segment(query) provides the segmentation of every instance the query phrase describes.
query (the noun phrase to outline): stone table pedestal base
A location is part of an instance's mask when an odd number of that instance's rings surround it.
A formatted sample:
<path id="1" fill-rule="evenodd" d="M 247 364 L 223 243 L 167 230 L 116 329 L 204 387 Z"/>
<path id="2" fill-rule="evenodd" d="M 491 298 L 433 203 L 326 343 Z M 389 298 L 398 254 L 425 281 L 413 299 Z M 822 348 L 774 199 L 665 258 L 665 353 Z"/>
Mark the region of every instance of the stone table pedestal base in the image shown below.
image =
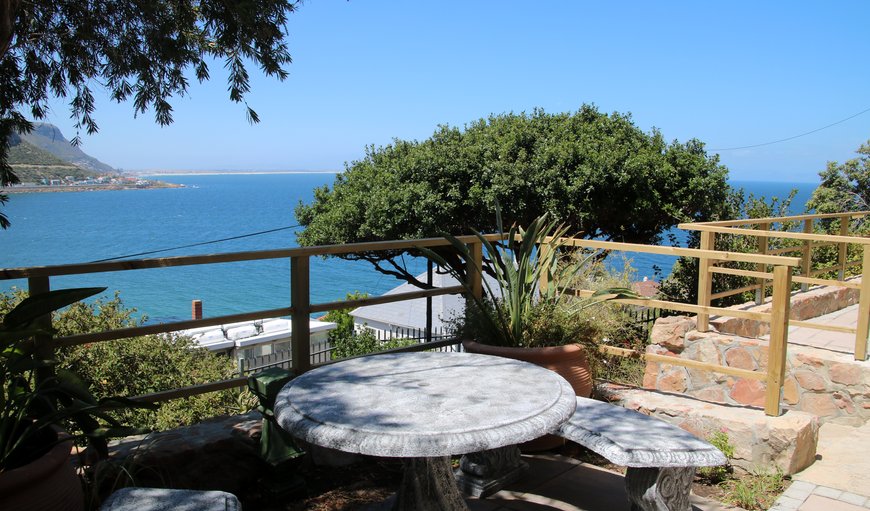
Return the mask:
<path id="1" fill-rule="evenodd" d="M 456 481 L 461 491 L 467 495 L 475 497 L 485 497 L 497 492 L 509 484 L 517 480 L 528 468 L 528 464 L 521 459 L 519 447 L 512 445 L 495 449 L 463 455 L 460 461 L 460 467 L 455 470 Z"/>

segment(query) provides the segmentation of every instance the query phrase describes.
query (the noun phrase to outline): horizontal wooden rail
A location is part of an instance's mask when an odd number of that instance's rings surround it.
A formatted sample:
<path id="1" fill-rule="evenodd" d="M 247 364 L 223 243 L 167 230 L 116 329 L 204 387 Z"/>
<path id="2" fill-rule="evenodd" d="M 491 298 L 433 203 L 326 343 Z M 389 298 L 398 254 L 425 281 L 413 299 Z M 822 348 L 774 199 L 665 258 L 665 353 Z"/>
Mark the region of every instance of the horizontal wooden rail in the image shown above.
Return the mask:
<path id="1" fill-rule="evenodd" d="M 737 276 L 752 277 L 756 278 L 769 279 L 773 279 L 773 273 L 769 272 L 764 272 L 731 268 L 719 267 L 713 266 L 708 270 L 713 273 L 724 274 Z"/>
<path id="2" fill-rule="evenodd" d="M 773 249 L 769 249 L 764 253 L 771 255 L 779 255 L 787 253 L 799 252 L 803 251 L 803 246 L 795 246 L 793 247 L 782 247 Z"/>
<path id="3" fill-rule="evenodd" d="M 711 294 L 710 299 L 717 299 L 726 297 L 731 296 L 742 293 L 756 290 L 761 288 L 761 285 L 757 284 L 753 284 L 739 288 L 723 291 L 717 293 Z"/>
<path id="4" fill-rule="evenodd" d="M 312 313 L 316 313 L 342 309 L 350 307 L 354 308 L 371 305 L 375 305 L 415 299 L 450 294 L 458 294 L 465 291 L 464 286 L 453 286 L 449 287 L 436 288 L 424 290 L 407 292 L 398 294 L 391 294 L 365 298 L 355 299 L 351 301 L 345 300 L 311 305 L 309 308 Z"/>
<path id="5" fill-rule="evenodd" d="M 99 332 L 79 334 L 55 338 L 54 343 L 59 347 L 68 347 L 90 343 L 121 339 L 147 335 L 166 333 L 202 327 L 222 325 L 232 323 L 285 316 L 293 314 L 293 307 L 288 307 L 236 314 L 200 319 L 124 328 Z"/>
<path id="6" fill-rule="evenodd" d="M 146 402 L 153 403 L 194 396 L 207 393 L 241 387 L 245 386 L 247 382 L 247 377 L 238 377 L 236 378 L 195 385 L 133 397 L 130 399 Z"/>
<path id="7" fill-rule="evenodd" d="M 766 373 L 708 363 L 671 356 L 649 353 L 644 353 L 634 350 L 604 345 L 599 347 L 599 352 L 604 354 L 624 357 L 629 358 L 638 358 L 648 361 L 656 362 L 710 371 L 742 378 L 764 381 L 767 377 Z"/>
<path id="8" fill-rule="evenodd" d="M 766 223 L 779 223 L 797 221 L 801 221 L 811 219 L 828 219 L 848 217 L 849 219 L 859 218 L 870 215 L 870 211 L 861 211 L 859 212 L 827 213 L 828 214 L 810 214 L 779 217 L 771 217 L 733 220 L 687 223 L 680 225 L 699 225 L 722 226 L 746 225 Z"/>
<path id="9" fill-rule="evenodd" d="M 860 289 L 860 283 L 858 282 L 823 279 L 794 276 L 791 280 L 796 283 L 804 283 L 812 285 L 842 287 L 856 289 Z M 747 270 L 743 270 L 731 268 L 711 267 L 710 272 L 715 273 L 766 279 L 771 281 L 773 274 L 769 272 L 762 272 Z M 836 271 L 839 267 L 826 268 L 826 272 L 832 271 Z"/>
<path id="10" fill-rule="evenodd" d="M 860 289 L 860 283 L 856 282 L 824 279 L 795 276 L 791 279 L 796 283 L 824 286 L 842 287 L 856 289 Z"/>
<path id="11" fill-rule="evenodd" d="M 852 327 L 846 327 L 835 325 L 831 325 L 807 321 L 791 320 L 789 322 L 789 326 L 798 327 L 802 327 L 826 331 L 854 334 L 856 333 L 856 329 Z"/>
<path id="12" fill-rule="evenodd" d="M 304 247 L 296 247 L 280 249 L 187 256 L 181 256 L 110 262 L 101 262 L 22 268 L 12 268 L 0 269 L 0 280 L 5 280 L 36 277 L 97 273 L 183 266 L 209 264 L 226 263 L 296 257 L 321 256 L 384 251 L 406 250 L 421 247 L 451 246 L 450 242 L 444 238 L 428 238 L 426 239 L 371 242 Z M 456 237 L 461 241 L 467 243 L 479 241 L 476 236 L 469 235 Z M 485 235 L 490 242 L 504 238 L 499 234 Z"/>
<path id="13" fill-rule="evenodd" d="M 700 224 L 679 224 L 679 228 L 686 230 L 694 230 L 704 232 L 714 232 L 714 233 L 764 237 L 771 238 L 778 238 L 815 241 L 818 240 L 824 240 L 837 243 L 848 243 L 864 245 L 870 245 L 870 238 L 851 236 L 829 235 L 822 235 L 799 232 L 792 232 L 774 231 L 728 227 L 723 227 Z"/>
<path id="14" fill-rule="evenodd" d="M 721 261 L 793 266 L 800 266 L 801 262 L 800 258 L 763 255 L 759 254 L 748 254 L 710 250 L 694 249 L 678 247 L 662 246 L 580 239 L 564 239 L 566 245 L 571 246 L 619 251 L 625 251 L 697 258 L 707 258 Z"/>
<path id="15" fill-rule="evenodd" d="M 65 347 L 154 334 L 167 333 L 201 327 L 221 325 L 232 323 L 292 315 L 294 311 L 292 307 L 221 316 L 211 318 L 125 328 L 92 333 L 78 334 L 54 339 L 58 347 Z M 312 313 L 316 313 L 353 307 L 397 302 L 401 301 L 440 295 L 461 293 L 465 290 L 462 286 L 447 287 L 393 294 L 349 301 L 347 300 L 313 305 L 309 308 Z"/>
<path id="16" fill-rule="evenodd" d="M 746 311 L 735 309 L 717 307 L 705 306 L 653 299 L 614 299 L 607 302 L 639 306 L 643 307 L 656 308 L 699 314 L 704 314 L 755 320 L 770 323 L 772 314 L 768 313 Z M 590 290 L 584 290 L 572 289 L 567 291 L 575 296 L 582 297 L 590 297 L 594 292 Z"/>

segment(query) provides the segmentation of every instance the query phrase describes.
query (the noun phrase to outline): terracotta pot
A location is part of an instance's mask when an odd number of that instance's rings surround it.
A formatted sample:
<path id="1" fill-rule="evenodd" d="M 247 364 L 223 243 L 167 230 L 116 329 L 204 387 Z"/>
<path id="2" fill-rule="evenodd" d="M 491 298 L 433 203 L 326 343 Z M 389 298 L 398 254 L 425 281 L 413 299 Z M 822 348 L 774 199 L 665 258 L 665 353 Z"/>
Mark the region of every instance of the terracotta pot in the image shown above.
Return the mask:
<path id="1" fill-rule="evenodd" d="M 577 396 L 587 397 L 591 395 L 593 384 L 590 366 L 583 346 L 575 344 L 551 347 L 529 348 L 505 347 L 486 345 L 467 340 L 462 342 L 464 348 L 466 352 L 498 356 L 529 362 L 551 370 L 559 374 L 570 383 Z M 556 448 L 564 444 L 564 439 L 554 435 L 547 435 L 520 445 L 520 449 L 525 452 L 534 452 Z"/>
<path id="2" fill-rule="evenodd" d="M 69 511 L 82 511 L 84 507 L 84 496 L 80 480 L 69 460 L 72 443 L 70 439 L 56 445 L 47 453 L 40 458 L 26 465 L 0 473 L 0 509 L 26 511 L 48 510 Z"/>

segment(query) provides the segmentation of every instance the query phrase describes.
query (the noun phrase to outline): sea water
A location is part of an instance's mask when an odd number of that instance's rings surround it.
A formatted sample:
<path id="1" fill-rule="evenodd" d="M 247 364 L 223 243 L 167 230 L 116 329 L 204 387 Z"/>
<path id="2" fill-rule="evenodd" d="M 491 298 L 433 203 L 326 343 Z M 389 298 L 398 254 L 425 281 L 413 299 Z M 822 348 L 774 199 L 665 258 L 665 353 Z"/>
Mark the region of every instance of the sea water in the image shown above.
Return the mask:
<path id="1" fill-rule="evenodd" d="M 311 203 L 314 188 L 334 183 L 335 173 L 304 173 L 294 174 L 196 175 L 160 176 L 163 181 L 185 185 L 181 188 L 80 192 L 13 194 L 4 210 L 12 222 L 10 230 L 0 232 L 0 267 L 6 268 L 81 263 L 133 255 L 137 257 L 166 257 L 296 247 L 294 208 L 299 201 Z M 124 303 L 156 322 L 189 318 L 191 299 L 202 299 L 205 317 L 283 307 L 290 305 L 289 259 L 280 259 L 103 273 L 51 278 L 51 287 L 106 286 L 108 296 L 119 290 Z M 318 303 L 343 299 L 347 293 L 358 291 L 378 296 L 401 283 L 394 278 L 375 271 L 369 263 L 315 257 L 311 259 L 311 302 Z M 792 188 L 799 189 L 790 212 L 800 213 L 816 184 L 809 183 L 732 182 L 757 196 L 787 196 Z M 647 254 L 626 254 L 636 271 L 635 278 L 658 278 L 669 273 L 676 258 Z M 26 288 L 26 280 L 0 281 L 0 292 L 14 287 Z M 287 227 L 270 233 L 201 245 L 195 244 Z M 424 262 L 410 260 L 410 268 L 414 273 L 426 270 Z M 686 239 L 684 233 L 676 232 L 678 241 Z"/>

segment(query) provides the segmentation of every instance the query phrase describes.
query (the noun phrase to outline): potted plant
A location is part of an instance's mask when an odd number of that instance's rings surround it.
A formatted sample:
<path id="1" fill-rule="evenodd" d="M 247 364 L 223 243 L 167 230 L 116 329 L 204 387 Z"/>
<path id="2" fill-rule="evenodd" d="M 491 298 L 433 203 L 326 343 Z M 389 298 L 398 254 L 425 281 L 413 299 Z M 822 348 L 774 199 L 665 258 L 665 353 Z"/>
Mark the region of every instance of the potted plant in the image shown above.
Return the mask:
<path id="1" fill-rule="evenodd" d="M 157 406 L 116 397 L 96 400 L 80 379 L 72 372 L 56 368 L 56 361 L 39 355 L 33 336 L 52 333 L 39 325 L 38 319 L 56 310 L 105 290 L 105 287 L 56 290 L 26 298 L 5 315 L 0 326 L 0 446 L 0 509 L 48 509 L 81 510 L 84 506 L 81 484 L 69 460 L 73 440 L 81 440 L 101 456 L 107 456 L 107 438 L 143 433 L 141 429 L 124 427 L 105 413 L 111 410 L 133 406 L 151 408 Z"/>
<path id="2" fill-rule="evenodd" d="M 517 226 L 511 227 L 505 238 L 505 246 L 492 244 L 480 233 L 474 231 L 489 260 L 489 268 L 494 284 L 483 278 L 484 295 L 480 297 L 472 295 L 464 318 L 460 318 L 458 328 L 466 351 L 490 354 L 528 361 L 554 370 L 567 379 L 578 396 L 588 397 L 593 389 L 589 357 L 597 355 L 596 326 L 580 317 L 580 311 L 606 300 L 636 297 L 634 292 L 626 288 L 609 288 L 597 291 L 586 299 L 569 296 L 567 290 L 583 269 L 588 266 L 595 256 L 564 258 L 566 227 L 548 219 L 546 213 L 532 221 L 526 229 Z M 425 254 L 441 266 L 446 268 L 467 287 L 467 280 L 439 254 L 423 248 Z M 452 236 L 445 236 L 466 261 L 474 261 L 466 245 Z M 484 267 L 476 262 L 475 270 L 483 274 Z M 497 213 L 498 225 L 501 232 L 501 218 Z"/>

